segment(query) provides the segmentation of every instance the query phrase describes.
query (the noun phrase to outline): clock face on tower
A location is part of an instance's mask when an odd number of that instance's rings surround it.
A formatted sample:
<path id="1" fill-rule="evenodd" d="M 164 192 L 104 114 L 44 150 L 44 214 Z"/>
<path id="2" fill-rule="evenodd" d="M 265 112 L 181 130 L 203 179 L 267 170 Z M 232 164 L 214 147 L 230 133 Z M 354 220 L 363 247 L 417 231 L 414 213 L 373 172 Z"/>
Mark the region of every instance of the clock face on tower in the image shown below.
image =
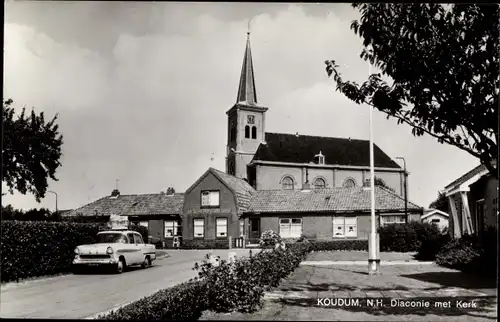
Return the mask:
<path id="1" fill-rule="evenodd" d="M 254 124 L 255 122 L 255 120 L 254 115 L 248 115 L 247 118 L 247 123 L 250 124 Z"/>

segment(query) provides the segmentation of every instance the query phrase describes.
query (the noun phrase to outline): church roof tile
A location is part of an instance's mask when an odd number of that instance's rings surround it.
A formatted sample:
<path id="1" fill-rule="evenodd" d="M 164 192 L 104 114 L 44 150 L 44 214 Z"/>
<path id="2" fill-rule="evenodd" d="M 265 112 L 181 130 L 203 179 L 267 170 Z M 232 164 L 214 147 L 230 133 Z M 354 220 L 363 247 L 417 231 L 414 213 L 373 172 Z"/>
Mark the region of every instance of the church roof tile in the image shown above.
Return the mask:
<path id="1" fill-rule="evenodd" d="M 254 161 L 267 161 L 297 163 L 309 163 L 313 161 L 314 156 L 321 152 L 325 157 L 325 164 L 332 165 L 370 166 L 369 149 L 369 141 L 365 140 L 327 137 L 287 134 L 281 133 L 266 133 L 265 138 L 265 144 L 260 144 L 253 158 Z M 401 167 L 378 147 L 374 143 L 374 157 L 375 167 L 380 167 L 400 169 Z"/>
<path id="2" fill-rule="evenodd" d="M 343 188 L 317 189 L 308 191 L 294 190 L 261 190 L 256 192 L 251 201 L 247 212 L 252 213 L 268 213 L 329 212 L 370 212 L 371 207 L 370 190 L 359 187 L 353 188 Z M 375 201 L 376 211 L 391 212 L 405 212 L 404 198 L 382 187 L 375 187 Z M 421 212 L 423 208 L 411 202 L 408 202 L 408 212 Z"/>

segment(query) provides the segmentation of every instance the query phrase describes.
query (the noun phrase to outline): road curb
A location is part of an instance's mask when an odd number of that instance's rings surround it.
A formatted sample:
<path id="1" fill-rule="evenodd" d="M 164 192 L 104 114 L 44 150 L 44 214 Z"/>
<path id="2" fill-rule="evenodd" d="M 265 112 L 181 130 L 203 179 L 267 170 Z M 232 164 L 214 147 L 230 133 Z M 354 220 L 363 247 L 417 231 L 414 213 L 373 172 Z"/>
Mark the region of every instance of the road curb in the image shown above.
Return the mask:
<path id="1" fill-rule="evenodd" d="M 368 261 L 305 261 L 300 264 L 302 266 L 324 266 L 345 265 L 368 265 Z M 413 261 L 380 261 L 380 266 L 403 265 L 432 265 L 436 263 L 430 261 L 417 261 L 411 260 Z"/>

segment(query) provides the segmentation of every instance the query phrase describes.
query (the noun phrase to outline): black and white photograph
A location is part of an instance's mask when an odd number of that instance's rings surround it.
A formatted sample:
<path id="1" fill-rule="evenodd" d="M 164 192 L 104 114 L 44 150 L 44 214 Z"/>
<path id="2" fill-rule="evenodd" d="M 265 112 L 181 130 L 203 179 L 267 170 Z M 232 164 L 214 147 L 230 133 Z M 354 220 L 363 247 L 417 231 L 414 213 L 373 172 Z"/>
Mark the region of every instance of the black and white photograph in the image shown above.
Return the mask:
<path id="1" fill-rule="evenodd" d="M 500 76 L 500 4 L 449 3 L 340 3 L 113 1 L 41 1 L 6 0 L 4 13 L 0 318 L 9 319 L 351 321 L 497 321 L 498 301 L 498 159 Z"/>

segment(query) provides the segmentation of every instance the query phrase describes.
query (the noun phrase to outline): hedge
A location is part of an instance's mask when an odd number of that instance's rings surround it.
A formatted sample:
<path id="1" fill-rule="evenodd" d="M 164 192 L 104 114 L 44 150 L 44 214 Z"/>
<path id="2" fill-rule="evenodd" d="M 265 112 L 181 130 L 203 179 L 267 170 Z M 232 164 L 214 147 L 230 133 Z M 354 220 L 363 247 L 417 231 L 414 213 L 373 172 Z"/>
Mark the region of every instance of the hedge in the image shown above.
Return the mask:
<path id="1" fill-rule="evenodd" d="M 179 284 L 166 290 L 161 290 L 154 294 L 136 301 L 108 314 L 98 316 L 97 319 L 103 320 L 152 320 L 189 321 L 198 320 L 201 316 L 206 307 L 207 300 L 204 291 L 206 287 L 203 282 L 195 281 Z"/>
<path id="2" fill-rule="evenodd" d="M 404 224 L 392 224 L 380 227 L 378 229 L 380 245 L 380 251 L 405 252 L 418 252 L 424 240 L 435 238 L 443 235 L 439 228 L 435 224 L 423 223 L 416 221 L 412 221 Z"/>
<path id="3" fill-rule="evenodd" d="M 181 242 L 181 249 L 228 249 L 229 247 L 229 240 L 227 239 L 216 239 L 212 240 L 196 239 L 182 239 Z"/>
<path id="4" fill-rule="evenodd" d="M 74 249 L 79 245 L 95 243 L 97 234 L 100 229 L 106 229 L 106 225 L 97 223 L 52 222 L 36 221 L 1 221 L 1 282 L 17 281 L 26 278 L 67 273 L 71 271 L 71 263 L 74 257 Z M 137 231 L 147 237 L 147 228 L 140 226 L 131 225 L 129 229 Z"/>
<path id="5" fill-rule="evenodd" d="M 20 221 L 1 221 L 2 234 L 1 239 L 1 282 L 14 281 L 25 278 L 70 272 L 71 264 L 74 257 L 74 250 L 77 245 L 94 243 L 99 228 L 99 224 L 86 224 L 66 222 Z"/>
<path id="6" fill-rule="evenodd" d="M 353 251 L 351 250 L 360 251 L 368 251 L 368 240 L 357 240 L 359 239 L 353 240 L 346 239 L 344 240 L 318 241 L 310 241 L 312 251 Z"/>
<path id="7" fill-rule="evenodd" d="M 198 271 L 198 277 L 187 282 L 159 292 L 128 305 L 106 315 L 101 315 L 97 319 L 114 320 L 125 320 L 129 319 L 144 320 L 155 320 L 159 319 L 174 320 L 198 320 L 206 309 L 216 312 L 253 312 L 261 307 L 265 290 L 276 286 L 294 270 L 307 255 L 312 247 L 307 243 L 297 243 L 288 246 L 284 249 L 277 249 L 266 251 L 262 251 L 255 255 L 232 262 L 221 261 L 217 266 L 210 261 L 208 255 L 201 264 L 196 263 L 194 269 Z"/>

